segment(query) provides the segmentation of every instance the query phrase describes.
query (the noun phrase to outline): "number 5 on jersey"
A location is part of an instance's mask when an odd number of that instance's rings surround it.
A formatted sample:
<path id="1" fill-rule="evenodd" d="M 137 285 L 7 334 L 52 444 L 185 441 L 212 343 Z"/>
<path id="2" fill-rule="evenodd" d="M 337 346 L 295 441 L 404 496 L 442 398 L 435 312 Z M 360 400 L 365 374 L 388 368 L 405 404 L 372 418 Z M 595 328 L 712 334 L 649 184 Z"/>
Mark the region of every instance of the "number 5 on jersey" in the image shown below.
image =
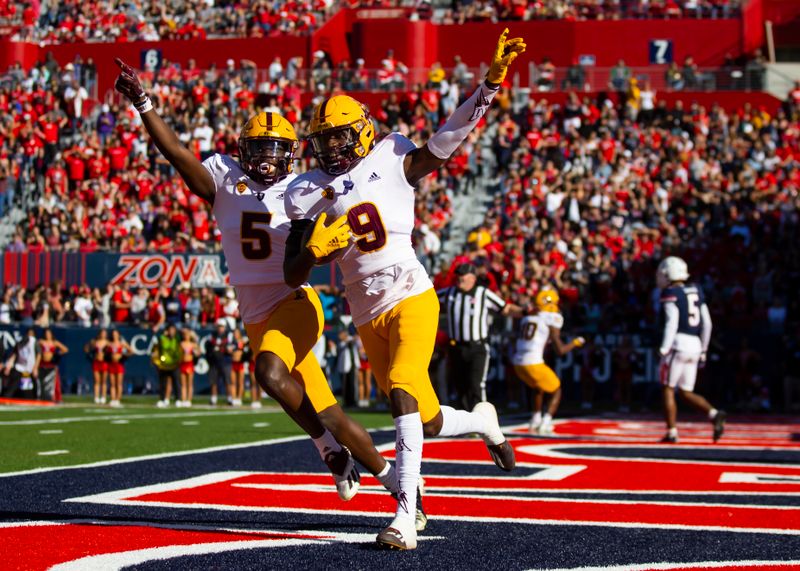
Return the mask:
<path id="1" fill-rule="evenodd" d="M 376 206 L 368 201 L 354 206 L 348 211 L 347 218 L 352 231 L 359 238 L 355 243 L 356 247 L 363 253 L 369 253 L 374 252 L 386 246 L 387 234 L 379 213 Z"/>
<path id="2" fill-rule="evenodd" d="M 240 235 L 241 241 L 241 249 L 244 258 L 248 260 L 264 260 L 271 255 L 271 238 L 268 229 L 272 217 L 272 213 L 266 212 L 261 212 L 243 211 L 241 215 Z"/>

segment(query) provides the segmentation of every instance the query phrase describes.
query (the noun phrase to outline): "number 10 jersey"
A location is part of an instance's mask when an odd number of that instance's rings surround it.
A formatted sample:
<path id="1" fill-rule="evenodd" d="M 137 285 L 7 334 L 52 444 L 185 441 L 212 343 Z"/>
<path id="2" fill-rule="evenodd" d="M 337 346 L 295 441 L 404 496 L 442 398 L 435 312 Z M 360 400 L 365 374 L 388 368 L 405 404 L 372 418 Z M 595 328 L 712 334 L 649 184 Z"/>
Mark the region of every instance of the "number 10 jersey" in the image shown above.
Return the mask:
<path id="1" fill-rule="evenodd" d="M 404 170 L 404 157 L 416 148 L 413 142 L 399 134 L 393 133 L 384 138 L 355 166 L 345 174 L 336 176 L 327 174 L 318 169 L 299 176 L 291 182 L 285 195 L 285 209 L 289 219 L 315 219 L 324 211 L 330 222 L 346 214 L 354 237 L 350 245 L 339 253 L 337 261 L 341 270 L 355 324 L 360 325 L 387 311 L 405 298 L 422 293 L 433 286 L 424 269 L 417 259 L 411 240 L 414 223 L 415 190 L 407 181 Z"/>

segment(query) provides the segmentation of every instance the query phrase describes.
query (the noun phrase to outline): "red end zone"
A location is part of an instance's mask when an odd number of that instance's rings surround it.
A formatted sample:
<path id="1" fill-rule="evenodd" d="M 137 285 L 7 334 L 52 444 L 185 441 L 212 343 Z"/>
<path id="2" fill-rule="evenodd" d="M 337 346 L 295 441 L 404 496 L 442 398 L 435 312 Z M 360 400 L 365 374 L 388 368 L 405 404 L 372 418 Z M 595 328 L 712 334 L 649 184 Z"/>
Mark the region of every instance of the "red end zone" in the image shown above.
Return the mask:
<path id="1" fill-rule="evenodd" d="M 621 457 L 617 452 L 634 448 L 644 451 L 662 447 L 637 441 L 587 441 L 585 436 L 557 441 L 520 437 L 513 440 L 519 467 L 528 468 L 529 476 L 452 476 L 452 469 L 436 471 L 437 464 L 489 464 L 488 454 L 480 440 L 437 440 L 425 444 L 426 511 L 434 518 L 474 521 L 500 521 L 521 523 L 718 530 L 763 533 L 800 534 L 800 509 L 792 502 L 763 505 L 759 495 L 797 496 L 800 491 L 800 467 L 783 465 Z M 394 503 L 373 478 L 364 478 L 362 490 L 350 503 L 339 502 L 328 474 L 225 472 L 188 480 L 68 500 L 104 504 L 256 511 L 293 511 L 301 513 L 338 513 L 385 518 L 394 512 Z M 591 425 L 576 421 L 574 428 L 596 432 L 612 426 L 607 422 Z M 575 493 L 614 494 L 615 498 L 566 497 Z M 751 438 L 746 444 L 726 443 L 731 450 L 751 448 Z M 748 496 L 736 503 L 725 503 L 725 496 Z M 799 447 L 790 440 L 782 440 L 781 447 Z M 577 448 L 593 450 L 591 455 L 578 453 Z"/>

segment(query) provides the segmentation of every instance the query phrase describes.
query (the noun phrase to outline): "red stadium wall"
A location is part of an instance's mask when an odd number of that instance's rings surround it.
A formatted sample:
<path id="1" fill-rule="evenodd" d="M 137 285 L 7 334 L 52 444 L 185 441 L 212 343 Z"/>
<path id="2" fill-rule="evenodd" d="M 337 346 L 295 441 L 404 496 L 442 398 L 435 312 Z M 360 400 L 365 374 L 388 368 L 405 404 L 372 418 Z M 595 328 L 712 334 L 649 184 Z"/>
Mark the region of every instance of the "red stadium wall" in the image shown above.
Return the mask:
<path id="1" fill-rule="evenodd" d="M 649 41 L 656 39 L 673 40 L 675 61 L 681 62 L 685 56 L 692 55 L 699 66 L 714 66 L 722 63 L 726 53 L 740 54 L 743 48 L 742 21 L 737 19 L 719 20 L 686 19 L 682 20 L 619 20 L 574 22 L 566 21 L 538 21 L 489 24 L 473 24 L 438 26 L 439 43 L 438 56 L 445 66 L 451 65 L 453 56 L 458 55 L 469 65 L 487 62 L 496 38 L 507 23 L 512 34 L 526 37 L 528 48 L 520 59 L 524 64 L 532 60 L 538 63 L 545 57 L 549 57 L 556 66 L 570 66 L 580 55 L 594 55 L 598 66 L 611 67 L 621 58 L 630 66 L 649 66 Z"/>
<path id="2" fill-rule="evenodd" d="M 427 68 L 437 60 L 448 68 L 459 54 L 468 65 L 475 66 L 488 62 L 496 38 L 506 24 L 476 23 L 461 25 L 441 25 L 397 19 L 359 18 L 359 11 L 342 11 L 309 38 L 289 36 L 277 38 L 117 43 L 113 44 L 72 44 L 40 47 L 32 44 L 0 43 L 0 69 L 18 60 L 28 67 L 50 50 L 61 64 L 66 64 L 78 54 L 85 60 L 91 56 L 98 65 L 100 95 L 109 89 L 116 74 L 113 58 L 119 56 L 138 67 L 143 49 L 160 48 L 165 59 L 183 64 L 193 57 L 201 69 L 213 63 L 222 68 L 227 59 L 251 59 L 260 67 L 267 67 L 274 57 L 308 56 L 317 49 L 325 50 L 335 63 L 344 59 L 365 58 L 367 68 L 378 68 L 388 49 L 392 49 L 396 58 L 411 68 Z M 569 66 L 581 55 L 594 55 L 597 66 L 610 67 L 623 58 L 629 66 L 649 66 L 650 41 L 657 39 L 673 40 L 674 60 L 680 63 L 686 55 L 692 55 L 701 67 L 719 65 L 727 53 L 737 56 L 760 45 L 763 39 L 762 0 L 751 0 L 742 19 L 706 20 L 690 19 L 680 20 L 537 21 L 508 23 L 513 35 L 521 35 L 528 40 L 528 51 L 519 59 L 523 83 L 527 81 L 528 62 L 540 63 L 547 56 L 558 66 Z"/>

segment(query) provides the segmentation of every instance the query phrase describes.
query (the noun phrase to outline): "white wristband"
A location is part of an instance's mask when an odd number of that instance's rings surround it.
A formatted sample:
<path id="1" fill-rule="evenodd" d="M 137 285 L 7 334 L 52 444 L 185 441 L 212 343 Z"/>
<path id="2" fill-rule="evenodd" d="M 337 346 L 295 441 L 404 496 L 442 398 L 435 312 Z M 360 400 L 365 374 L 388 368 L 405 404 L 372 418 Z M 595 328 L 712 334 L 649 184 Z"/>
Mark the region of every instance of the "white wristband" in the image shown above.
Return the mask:
<path id="1" fill-rule="evenodd" d="M 146 95 L 145 98 L 137 103 L 133 104 L 135 108 L 140 115 L 149 111 L 153 109 L 152 100 Z"/>

